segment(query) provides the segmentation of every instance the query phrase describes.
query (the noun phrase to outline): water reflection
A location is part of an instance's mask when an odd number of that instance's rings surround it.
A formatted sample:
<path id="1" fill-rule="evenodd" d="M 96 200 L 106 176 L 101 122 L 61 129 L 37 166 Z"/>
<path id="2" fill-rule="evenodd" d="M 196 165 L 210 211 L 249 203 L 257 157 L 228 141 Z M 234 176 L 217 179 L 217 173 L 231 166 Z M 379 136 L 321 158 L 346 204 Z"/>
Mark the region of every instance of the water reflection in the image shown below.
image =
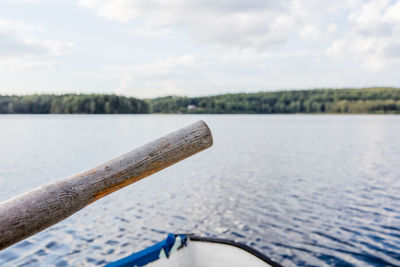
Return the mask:
<path id="1" fill-rule="evenodd" d="M 97 202 L 63 222 L 0 253 L 0 265 L 49 266 L 73 266 L 102 265 L 163 239 L 168 232 L 191 232 L 235 239 L 255 247 L 287 266 L 304 265 L 322 265 L 393 266 L 400 265 L 400 172 L 396 160 L 400 154 L 400 117 L 390 116 L 171 116 L 142 115 L 138 116 L 0 116 L 0 186 L 9 189 L 0 191 L 0 201 L 47 182 L 85 170 L 155 138 L 199 119 L 204 119 L 211 127 L 214 137 L 214 147 L 119 192 Z"/>

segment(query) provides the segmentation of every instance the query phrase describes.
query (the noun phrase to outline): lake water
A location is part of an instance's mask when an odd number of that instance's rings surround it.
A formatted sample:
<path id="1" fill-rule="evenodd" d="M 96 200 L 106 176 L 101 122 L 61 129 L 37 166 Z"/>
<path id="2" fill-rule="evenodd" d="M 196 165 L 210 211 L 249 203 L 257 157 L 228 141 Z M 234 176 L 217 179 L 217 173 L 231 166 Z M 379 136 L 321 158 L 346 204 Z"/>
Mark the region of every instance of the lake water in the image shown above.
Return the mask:
<path id="1" fill-rule="evenodd" d="M 213 147 L 158 173 L 102 199 L 55 226 L 0 252 L 0 266 L 84 266 L 101 265 L 128 255 L 165 238 L 168 232 L 188 232 L 234 239 L 252 246 L 286 266 L 322 266 L 327 265 L 354 266 L 400 266 L 400 116 L 268 115 L 119 115 L 112 116 L 60 115 L 23 116 L 0 116 L 0 201 L 60 178 L 75 174 L 108 160 L 167 133 L 201 119 L 208 123 L 214 135 Z"/>

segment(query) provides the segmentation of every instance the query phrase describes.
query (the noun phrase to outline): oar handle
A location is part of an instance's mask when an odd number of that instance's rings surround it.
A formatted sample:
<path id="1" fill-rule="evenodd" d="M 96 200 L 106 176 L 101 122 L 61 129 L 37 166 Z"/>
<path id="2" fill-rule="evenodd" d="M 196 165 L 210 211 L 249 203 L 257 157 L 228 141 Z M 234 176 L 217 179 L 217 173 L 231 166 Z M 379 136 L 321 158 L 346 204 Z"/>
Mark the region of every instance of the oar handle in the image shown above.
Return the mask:
<path id="1" fill-rule="evenodd" d="M 0 250 L 5 248 L 51 226 L 75 213 L 89 204 L 115 191 L 150 175 L 190 156 L 207 148 L 212 145 L 212 135 L 207 125 L 202 120 L 164 136 L 123 155 L 80 174 L 53 182 L 0 203 Z"/>

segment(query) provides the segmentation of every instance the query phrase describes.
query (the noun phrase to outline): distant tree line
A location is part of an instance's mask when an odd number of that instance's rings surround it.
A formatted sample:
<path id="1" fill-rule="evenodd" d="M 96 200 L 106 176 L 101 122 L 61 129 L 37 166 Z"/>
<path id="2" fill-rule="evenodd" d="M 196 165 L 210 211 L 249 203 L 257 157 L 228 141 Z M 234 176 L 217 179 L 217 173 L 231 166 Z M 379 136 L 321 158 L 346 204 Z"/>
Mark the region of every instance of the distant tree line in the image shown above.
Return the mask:
<path id="1" fill-rule="evenodd" d="M 190 113 L 227 114 L 266 114 L 299 113 L 394 113 L 400 113 L 400 88 L 366 88 L 362 89 L 328 89 L 306 90 L 229 94 L 203 97 L 183 97 L 171 96 L 144 100 L 128 97 L 98 94 L 33 95 L 15 96 L 0 96 L 0 113 L 65 114 L 123 114 L 146 113 Z"/>
<path id="2" fill-rule="evenodd" d="M 155 113 L 201 113 L 224 114 L 238 114 L 242 113 L 251 114 L 306 113 L 400 113 L 400 88 L 365 88 L 363 89 L 333 89 L 301 90 L 270 92 L 250 93 L 228 94 L 204 97 L 178 97 L 172 96 L 147 100 L 150 107 L 150 112 Z"/>
<path id="3" fill-rule="evenodd" d="M 148 104 L 142 100 L 120 96 L 113 95 L 91 94 L 73 94 L 57 95 L 37 94 L 35 95 L 13 96 L 0 96 L 0 113 L 12 113 L 25 114 L 25 113 L 34 114 L 114 114 L 149 113 Z"/>

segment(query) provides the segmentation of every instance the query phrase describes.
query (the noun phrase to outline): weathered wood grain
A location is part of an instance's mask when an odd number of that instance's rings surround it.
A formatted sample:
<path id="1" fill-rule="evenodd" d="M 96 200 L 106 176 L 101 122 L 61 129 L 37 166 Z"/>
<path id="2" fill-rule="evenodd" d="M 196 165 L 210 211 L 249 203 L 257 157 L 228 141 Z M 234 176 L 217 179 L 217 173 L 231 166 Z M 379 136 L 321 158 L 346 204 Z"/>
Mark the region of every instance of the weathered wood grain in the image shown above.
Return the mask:
<path id="1" fill-rule="evenodd" d="M 93 202 L 121 188 L 137 181 L 173 164 L 207 148 L 212 145 L 212 135 L 207 125 L 202 120 L 164 136 L 121 156 L 80 174 L 59 180 L 0 203 L 0 249 L 3 249 L 44 229 L 68 217 Z"/>

